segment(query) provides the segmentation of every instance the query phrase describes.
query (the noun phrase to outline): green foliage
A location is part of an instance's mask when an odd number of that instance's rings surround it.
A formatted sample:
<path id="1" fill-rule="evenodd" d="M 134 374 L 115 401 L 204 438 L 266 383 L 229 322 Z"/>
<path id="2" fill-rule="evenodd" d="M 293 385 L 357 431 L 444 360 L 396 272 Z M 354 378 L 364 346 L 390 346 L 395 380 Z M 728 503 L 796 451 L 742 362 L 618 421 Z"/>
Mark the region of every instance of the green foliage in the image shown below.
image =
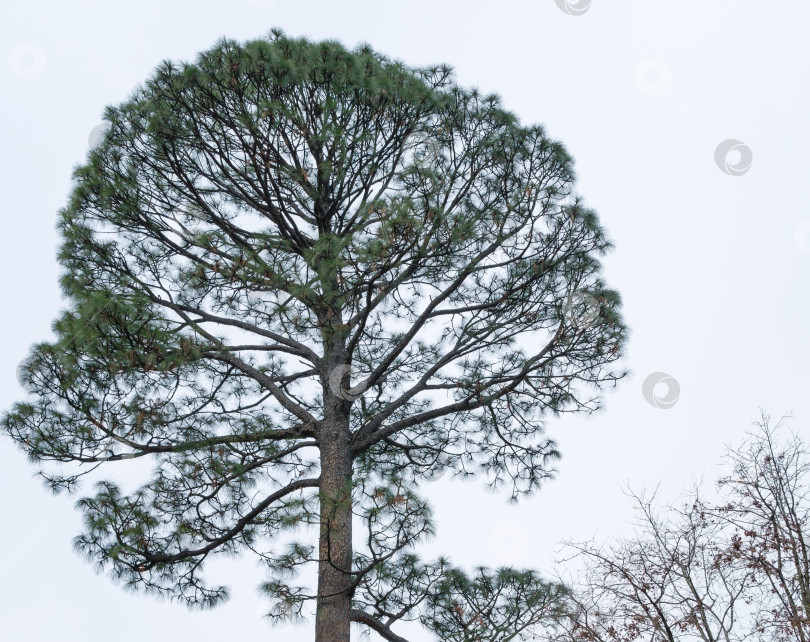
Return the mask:
<path id="1" fill-rule="evenodd" d="M 506 567 L 494 571 L 479 567 L 471 578 L 458 569 L 452 569 L 438 585 L 438 590 L 430 593 L 428 613 L 423 620 L 426 626 L 436 634 L 439 639 L 454 642 L 505 642 L 509 640 L 529 640 L 538 637 L 538 623 L 546 622 L 546 629 L 553 630 L 556 621 L 564 614 L 564 598 L 567 592 L 563 587 L 545 582 L 533 571 L 518 571 Z"/>
<path id="2" fill-rule="evenodd" d="M 574 193 L 572 159 L 539 125 L 524 126 L 493 97 L 457 86 L 447 66 L 414 69 L 363 46 L 351 52 L 337 42 L 311 42 L 277 33 L 243 44 L 224 39 L 189 63 L 164 62 L 128 100 L 105 111 L 110 129 L 74 173 L 74 188 L 59 217 L 61 285 L 70 306 L 53 325 L 56 341 L 35 345 L 20 370 L 30 397 L 2 415 L 2 427 L 36 463 L 53 490 L 75 491 L 82 475 L 114 472 L 117 460 L 146 458 L 154 463 L 154 475 L 129 495 L 109 480 L 77 504 L 87 520 L 75 546 L 126 585 L 207 608 L 227 597 L 224 587 L 208 588 L 200 573 L 208 555 L 254 552 L 267 565 L 273 617 L 295 617 L 314 594 L 290 583 L 301 566 L 331 562 L 305 540 L 322 520 L 324 470 L 350 459 L 351 509 L 368 534 L 342 584 L 356 595 L 353 619 L 379 631 L 381 611 L 361 611 L 383 597 L 372 586 L 395 582 L 402 604 L 431 604 L 426 624 L 446 639 L 463 639 L 478 623 L 452 617 L 450 595 L 460 591 L 490 624 L 482 639 L 507 640 L 507 627 L 529 628 L 547 617 L 556 589 L 529 573 L 479 571 L 471 580 L 442 561 L 422 566 L 408 550 L 434 531 L 427 502 L 415 494 L 422 483 L 446 474 L 480 477 L 515 500 L 537 490 L 553 474 L 558 452 L 543 430 L 550 416 L 598 409 L 601 389 L 624 377 L 619 361 L 627 334 L 620 312 L 620 296 L 602 281 L 600 257 L 612 247 L 595 215 Z M 500 588 L 533 622 L 496 599 L 486 612 L 480 600 Z M 569 317 L 574 294 L 589 301 L 587 322 Z M 68 473 L 48 464 L 76 464 Z"/>

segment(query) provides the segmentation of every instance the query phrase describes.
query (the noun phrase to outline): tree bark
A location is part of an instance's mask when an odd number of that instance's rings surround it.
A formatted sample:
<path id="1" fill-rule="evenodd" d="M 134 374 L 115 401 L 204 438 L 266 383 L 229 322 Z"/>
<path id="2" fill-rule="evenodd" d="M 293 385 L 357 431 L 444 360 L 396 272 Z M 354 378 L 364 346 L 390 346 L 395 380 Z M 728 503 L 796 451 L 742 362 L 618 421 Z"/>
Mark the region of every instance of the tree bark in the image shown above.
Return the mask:
<path id="1" fill-rule="evenodd" d="M 325 397 L 329 397 L 325 411 L 326 420 L 320 441 L 321 470 L 318 593 L 316 612 L 316 642 L 350 642 L 351 585 L 352 577 L 349 572 L 352 566 L 352 503 L 351 492 L 353 459 L 351 454 L 348 409 L 343 401 L 335 398 L 325 390 Z"/>

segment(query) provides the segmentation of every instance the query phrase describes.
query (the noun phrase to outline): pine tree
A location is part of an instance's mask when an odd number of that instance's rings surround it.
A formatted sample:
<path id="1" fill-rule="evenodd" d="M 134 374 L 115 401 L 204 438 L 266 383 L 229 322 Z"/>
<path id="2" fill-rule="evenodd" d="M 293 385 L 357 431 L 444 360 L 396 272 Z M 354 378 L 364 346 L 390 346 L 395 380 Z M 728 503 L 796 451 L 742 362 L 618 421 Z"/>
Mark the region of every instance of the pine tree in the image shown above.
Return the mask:
<path id="1" fill-rule="evenodd" d="M 399 621 L 417 620 L 443 640 L 512 640 L 550 624 L 564 589 L 531 571 L 479 569 L 470 577 L 444 558 L 423 562 L 412 548 L 435 530 L 422 486 L 443 475 L 478 476 L 514 501 L 534 491 L 553 474 L 558 451 L 544 430 L 549 417 L 597 409 L 602 389 L 626 374 L 616 366 L 626 338 L 618 294 L 602 281 L 600 258 L 611 246 L 594 213 L 575 195 L 571 157 L 538 126 L 523 126 L 494 96 L 459 87 L 447 66 L 411 68 L 361 45 L 352 52 L 336 42 L 293 39 L 278 31 L 244 44 L 223 39 L 191 63 L 164 62 L 125 102 L 104 111 L 110 128 L 74 173 L 73 192 L 59 216 L 61 283 L 69 305 L 53 324 L 56 340 L 35 345 L 19 370 L 29 395 L 2 416 L 2 427 L 31 458 L 52 490 L 76 492 L 83 475 L 100 475 L 93 494 L 78 500 L 85 526 L 74 547 L 129 588 L 211 608 L 227 597 L 227 587 L 207 585 L 201 572 L 208 556 L 254 553 L 267 565 L 266 595 L 274 618 L 300 618 L 314 602 L 317 642 L 346 642 L 353 621 L 392 641 Z M 115 481 L 117 460 L 150 458 L 154 474 L 130 493 Z M 316 590 L 300 580 L 304 568 L 317 569 Z"/>

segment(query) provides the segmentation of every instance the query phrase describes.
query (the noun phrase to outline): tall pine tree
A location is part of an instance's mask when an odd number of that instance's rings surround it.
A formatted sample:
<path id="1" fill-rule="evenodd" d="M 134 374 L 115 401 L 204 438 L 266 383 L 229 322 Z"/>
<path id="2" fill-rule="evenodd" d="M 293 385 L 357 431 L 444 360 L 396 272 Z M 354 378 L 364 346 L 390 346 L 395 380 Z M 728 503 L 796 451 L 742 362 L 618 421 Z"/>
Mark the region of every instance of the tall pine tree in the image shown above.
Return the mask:
<path id="1" fill-rule="evenodd" d="M 74 546 L 127 586 L 209 608 L 227 597 L 226 587 L 206 585 L 201 572 L 208 556 L 253 552 L 265 562 L 270 576 L 264 586 L 274 618 L 297 617 L 314 602 L 317 642 L 347 642 L 353 621 L 392 641 L 399 621 L 418 619 L 442 640 L 512 640 L 552 622 L 564 590 L 529 571 L 479 569 L 469 576 L 445 559 L 421 561 L 413 544 L 434 530 L 428 505 L 419 492 L 425 482 L 444 475 L 479 476 L 514 500 L 535 490 L 552 474 L 558 451 L 543 431 L 549 416 L 596 409 L 602 389 L 626 374 L 616 366 L 626 338 L 618 294 L 603 283 L 599 258 L 611 247 L 595 215 L 574 195 L 571 157 L 538 126 L 524 126 L 493 97 L 457 86 L 448 67 L 410 68 L 363 46 L 351 52 L 338 43 L 292 39 L 275 30 L 268 38 L 242 44 L 224 39 L 190 63 L 164 62 L 128 100 L 104 112 L 110 128 L 75 173 L 72 195 L 60 215 L 62 287 L 70 305 L 54 323 L 55 341 L 35 345 L 19 372 L 30 395 L 2 416 L 2 427 L 29 455 L 53 489 L 75 491 L 83 474 L 102 475 L 93 495 L 78 500 L 86 524 Z M 148 457 L 154 464 L 152 477 L 129 493 L 116 482 L 116 461 Z M 317 568 L 317 588 L 295 578 L 304 567 Z"/>

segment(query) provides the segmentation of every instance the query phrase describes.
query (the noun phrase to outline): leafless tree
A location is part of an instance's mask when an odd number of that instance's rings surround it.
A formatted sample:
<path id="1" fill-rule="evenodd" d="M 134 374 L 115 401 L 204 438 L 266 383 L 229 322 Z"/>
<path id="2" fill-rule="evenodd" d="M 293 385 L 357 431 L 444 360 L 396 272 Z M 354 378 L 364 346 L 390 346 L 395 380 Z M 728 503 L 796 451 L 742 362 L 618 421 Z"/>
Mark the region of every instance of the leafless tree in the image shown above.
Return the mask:
<path id="1" fill-rule="evenodd" d="M 719 485 L 728 501 L 716 509 L 716 514 L 735 530 L 731 561 L 740 564 L 755 574 L 757 581 L 752 599 L 758 606 L 757 633 L 762 640 L 807 642 L 810 638 L 810 561 L 808 557 L 808 536 L 810 532 L 810 488 L 808 475 L 810 464 L 806 444 L 793 432 L 786 429 L 784 417 L 774 425 L 768 415 L 763 412 L 756 429 L 739 448 L 730 449 L 728 456 L 731 472 L 719 480 Z"/>
<path id="2" fill-rule="evenodd" d="M 661 510 L 656 506 L 656 493 L 636 493 L 628 489 L 627 494 L 633 499 L 638 514 L 633 535 L 603 547 L 591 542 L 566 544 L 570 550 L 585 563 L 582 578 L 573 591 L 564 640 L 604 642 L 680 642 L 695 640 L 707 642 L 738 642 L 750 637 L 749 628 L 743 621 L 751 610 L 746 604 L 746 591 L 752 583 L 752 572 L 744 566 L 733 564 L 723 540 L 728 524 L 708 511 L 697 488 L 678 503 Z"/>
<path id="3" fill-rule="evenodd" d="M 774 424 L 765 412 L 739 447 L 728 447 L 726 459 L 728 473 L 718 479 L 719 498 L 708 502 L 697 487 L 675 504 L 659 510 L 654 494 L 627 492 L 634 500 L 638 514 L 634 535 L 601 547 L 593 542 L 568 543 L 569 562 L 578 557 L 584 570 L 570 584 L 563 632 L 554 639 L 558 642 L 681 642 L 695 640 L 706 642 L 737 642 L 748 640 L 775 642 L 810 642 L 810 561 L 808 553 L 808 530 L 810 526 L 810 460 L 805 442 L 785 425 L 784 418 Z"/>

